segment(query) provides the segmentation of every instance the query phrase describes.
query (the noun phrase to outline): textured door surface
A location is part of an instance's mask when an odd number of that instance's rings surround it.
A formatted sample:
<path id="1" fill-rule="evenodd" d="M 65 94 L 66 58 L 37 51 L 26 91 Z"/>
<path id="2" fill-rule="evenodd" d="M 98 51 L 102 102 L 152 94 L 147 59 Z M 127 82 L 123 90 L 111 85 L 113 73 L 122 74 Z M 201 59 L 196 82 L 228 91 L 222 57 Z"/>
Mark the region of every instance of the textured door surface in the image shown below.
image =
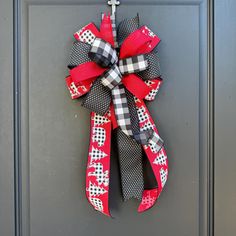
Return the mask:
<path id="1" fill-rule="evenodd" d="M 160 54 L 162 73 L 164 81 L 156 100 L 148 105 L 165 143 L 169 158 L 170 172 L 167 184 L 157 204 L 147 212 L 141 214 L 137 213 L 138 202 L 134 201 L 122 202 L 120 190 L 119 176 L 116 153 L 112 154 L 110 208 L 115 219 L 110 219 L 93 210 L 86 200 L 85 193 L 85 173 L 89 133 L 89 112 L 81 107 L 79 101 L 72 101 L 66 88 L 64 79 L 68 72 L 66 67 L 72 40 L 72 34 L 91 20 L 98 25 L 100 21 L 100 13 L 105 10 L 110 10 L 106 5 L 106 1 L 90 1 L 33 0 L 25 1 L 17 1 L 20 6 L 15 6 L 16 28 L 15 40 L 20 44 L 15 49 L 17 63 L 15 79 L 21 81 L 20 85 L 16 83 L 20 93 L 14 94 L 21 109 L 15 110 L 15 119 L 19 114 L 19 129 L 15 156 L 21 160 L 15 168 L 17 187 L 16 191 L 20 196 L 15 193 L 15 230 L 25 236 L 56 236 L 123 235 L 140 236 L 146 234 L 173 236 L 192 236 L 207 235 L 207 214 L 208 210 L 207 193 L 208 174 L 207 117 L 208 82 L 207 71 L 207 0 L 180 0 L 150 1 L 130 0 L 122 1 L 118 9 L 118 21 L 126 17 L 134 17 L 138 11 L 142 24 L 147 24 L 162 40 L 158 48 Z M 6 212 L 11 212 L 10 205 Z M 7 218 L 12 219 L 11 213 Z M 9 233 L 0 235 L 13 235 Z M 11 155 L 9 147 L 9 159 Z"/>

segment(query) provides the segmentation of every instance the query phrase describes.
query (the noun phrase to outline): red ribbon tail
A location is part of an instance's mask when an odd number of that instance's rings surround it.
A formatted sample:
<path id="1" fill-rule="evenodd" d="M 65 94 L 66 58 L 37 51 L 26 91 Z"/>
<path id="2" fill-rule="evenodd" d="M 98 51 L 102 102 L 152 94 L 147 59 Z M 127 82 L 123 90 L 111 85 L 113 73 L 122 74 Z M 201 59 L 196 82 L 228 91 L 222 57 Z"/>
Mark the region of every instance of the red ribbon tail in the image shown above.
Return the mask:
<path id="1" fill-rule="evenodd" d="M 150 145 L 143 145 L 143 148 L 150 163 L 157 182 L 158 187 L 148 190 L 144 190 L 142 200 L 139 206 L 138 211 L 138 212 L 142 212 L 147 210 L 153 206 L 160 195 L 167 180 L 168 176 L 168 161 L 164 146 L 159 150 L 155 150 L 155 148 Z M 137 108 L 141 113 L 142 111 L 142 116 L 144 117 L 143 121 L 140 122 L 140 130 L 144 129 L 144 127 L 148 127 L 153 129 L 157 134 L 159 134 L 156 126 L 143 100 L 137 100 L 136 103 Z"/>
<path id="2" fill-rule="evenodd" d="M 111 18 L 109 13 L 107 16 L 105 12 L 103 15 L 102 21 L 100 26 L 100 30 L 101 38 L 112 45 L 114 48 L 114 39 L 112 29 L 112 23 Z"/>
<path id="3" fill-rule="evenodd" d="M 111 135 L 111 124 L 110 115 L 101 116 L 91 111 L 91 129 L 90 136 L 89 153 L 87 162 L 86 179 L 86 195 L 88 200 L 95 210 L 99 211 L 107 216 L 111 216 L 109 208 L 109 190 L 110 168 L 110 157 Z"/>

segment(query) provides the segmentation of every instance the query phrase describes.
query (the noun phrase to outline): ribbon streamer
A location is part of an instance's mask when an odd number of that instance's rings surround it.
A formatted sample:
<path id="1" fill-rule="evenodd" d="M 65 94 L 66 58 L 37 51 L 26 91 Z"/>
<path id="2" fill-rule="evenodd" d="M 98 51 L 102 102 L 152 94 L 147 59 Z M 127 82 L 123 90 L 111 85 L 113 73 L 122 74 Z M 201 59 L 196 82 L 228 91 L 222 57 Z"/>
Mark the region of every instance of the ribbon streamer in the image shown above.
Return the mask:
<path id="1" fill-rule="evenodd" d="M 139 27 L 139 16 L 124 20 L 119 24 L 116 33 L 115 15 L 103 14 L 100 30 L 92 23 L 85 26 L 74 34 L 76 40 L 72 47 L 68 66 L 70 74 L 65 80 L 73 100 L 83 96 L 82 105 L 91 111 L 91 127 L 89 151 L 86 178 L 86 195 L 88 200 L 95 209 L 106 215 L 111 216 L 108 203 L 109 193 L 110 163 L 110 152 L 112 129 L 116 135 L 121 176 L 122 193 L 124 201 L 134 197 L 141 201 L 137 211 L 142 212 L 152 207 L 158 198 L 166 182 L 168 175 L 168 161 L 162 140 L 146 106 L 144 100 L 153 101 L 162 82 L 158 55 L 155 49 L 161 40 L 146 26 Z M 143 158 L 148 158 L 157 184 L 150 189 L 144 189 L 145 181 L 143 177 L 143 167 L 142 162 Z"/>

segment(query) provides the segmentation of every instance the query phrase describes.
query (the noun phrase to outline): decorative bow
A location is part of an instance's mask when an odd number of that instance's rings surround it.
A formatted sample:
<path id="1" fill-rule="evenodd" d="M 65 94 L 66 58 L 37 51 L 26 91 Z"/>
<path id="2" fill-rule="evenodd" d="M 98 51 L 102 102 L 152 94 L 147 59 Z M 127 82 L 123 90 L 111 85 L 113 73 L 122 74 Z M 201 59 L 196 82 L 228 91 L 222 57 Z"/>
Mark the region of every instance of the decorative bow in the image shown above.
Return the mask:
<path id="1" fill-rule="evenodd" d="M 77 41 L 73 44 L 69 63 L 70 75 L 65 79 L 73 100 L 84 95 L 82 105 L 91 110 L 91 131 L 86 182 L 86 192 L 89 202 L 99 211 L 110 216 L 108 202 L 109 188 L 110 154 L 111 130 L 115 131 L 117 141 L 121 175 L 122 192 L 124 200 L 134 197 L 140 200 L 139 212 L 146 210 L 154 204 L 161 192 L 167 179 L 168 171 L 168 163 L 162 140 L 159 135 L 155 125 L 143 100 L 153 100 L 161 83 L 158 53 L 153 51 L 161 40 L 146 26 L 139 27 L 139 19 L 138 15 L 134 18 L 122 21 L 119 25 L 116 33 L 115 15 L 109 15 L 103 14 L 100 32 L 92 22 L 74 34 Z M 144 183 L 142 161 L 144 153 L 149 160 L 158 185 L 148 190 L 144 190 Z M 114 47 L 118 45 L 118 50 Z"/>

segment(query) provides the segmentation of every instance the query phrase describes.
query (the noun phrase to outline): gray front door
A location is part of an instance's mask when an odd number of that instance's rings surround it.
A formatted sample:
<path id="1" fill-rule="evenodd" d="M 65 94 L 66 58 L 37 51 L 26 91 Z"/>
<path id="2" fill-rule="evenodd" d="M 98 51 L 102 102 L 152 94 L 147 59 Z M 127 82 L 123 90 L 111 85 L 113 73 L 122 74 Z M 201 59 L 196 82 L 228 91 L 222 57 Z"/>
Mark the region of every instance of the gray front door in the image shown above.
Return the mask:
<path id="1" fill-rule="evenodd" d="M 71 100 L 65 85 L 64 79 L 68 72 L 66 67 L 72 40 L 72 34 L 86 24 L 92 21 L 98 24 L 100 20 L 100 13 L 109 9 L 106 5 L 106 1 L 101 1 L 21 0 L 11 2 L 4 0 L 4 6 L 0 8 L 1 14 L 0 24 L 5 24 L 0 47 L 5 56 L 1 61 L 0 67 L 3 71 L 0 90 L 1 142 L 0 188 L 1 192 L 0 205 L 0 235 L 5 236 L 50 236 L 54 235 L 61 236 L 120 235 L 141 236 L 147 234 L 164 236 L 209 236 L 210 228 L 209 221 L 212 212 L 209 194 L 211 181 L 210 171 L 209 132 L 209 81 L 208 66 L 209 58 L 208 23 L 210 7 L 205 0 L 194 0 L 148 1 L 130 0 L 122 1 L 117 11 L 118 22 L 124 18 L 135 16 L 138 11 L 142 24 L 147 24 L 162 40 L 158 47 L 164 82 L 156 100 L 148 105 L 165 143 L 169 161 L 170 172 L 168 182 L 157 204 L 150 210 L 142 214 L 137 213 L 138 201 L 122 202 L 120 188 L 117 156 L 113 152 L 111 167 L 111 190 L 110 203 L 111 211 L 115 219 L 110 219 L 93 210 L 85 196 L 85 174 L 89 136 L 89 112 L 80 106 L 80 102 Z M 9 46 L 9 40 L 14 43 Z"/>

